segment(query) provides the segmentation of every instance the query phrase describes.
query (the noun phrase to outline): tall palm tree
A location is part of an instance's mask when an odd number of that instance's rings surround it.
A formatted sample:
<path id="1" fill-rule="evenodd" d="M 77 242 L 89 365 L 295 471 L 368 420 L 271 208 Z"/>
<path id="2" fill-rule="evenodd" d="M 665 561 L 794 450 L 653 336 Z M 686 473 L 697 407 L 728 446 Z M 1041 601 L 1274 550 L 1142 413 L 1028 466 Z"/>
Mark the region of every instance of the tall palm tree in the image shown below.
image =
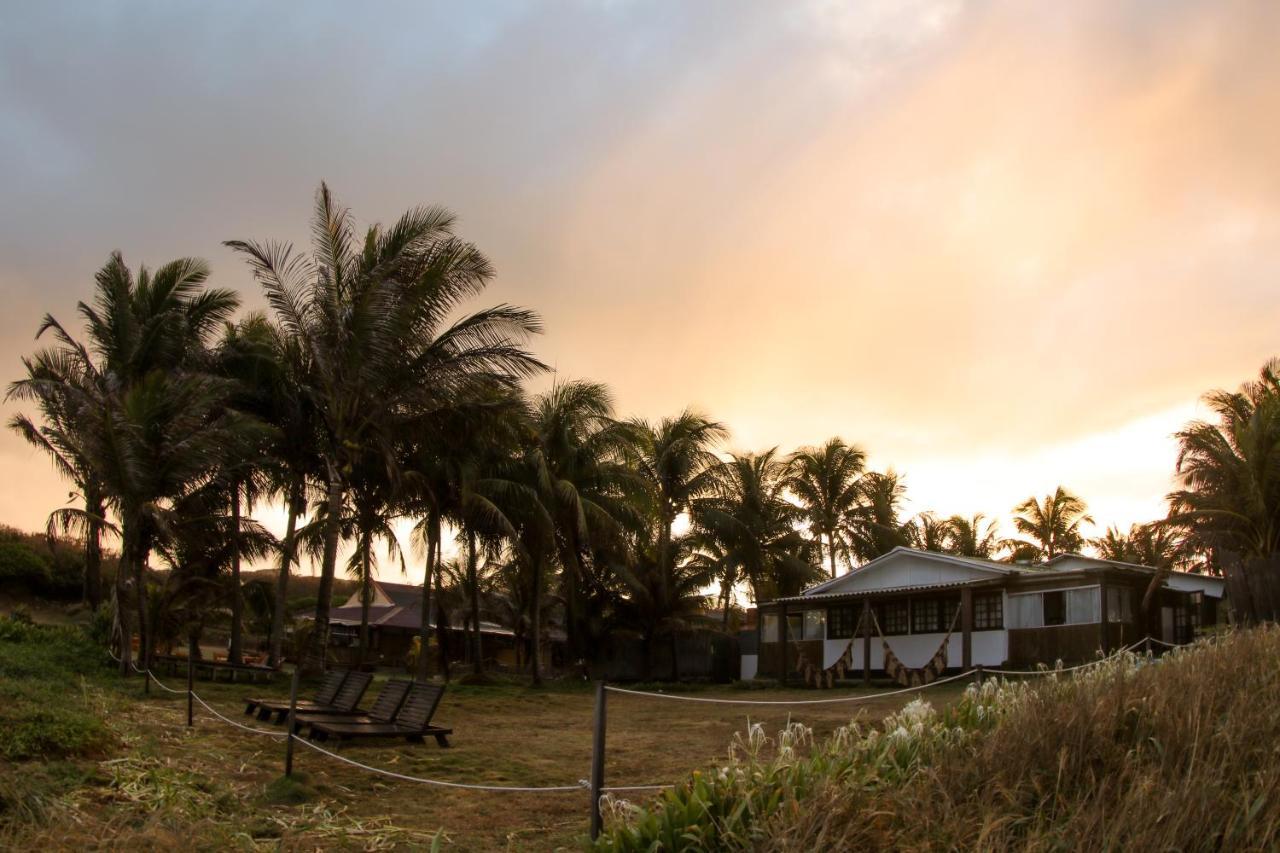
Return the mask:
<path id="1" fill-rule="evenodd" d="M 910 525 L 901 519 L 902 506 L 907 490 L 898 474 L 891 470 L 885 472 L 868 472 L 859 481 L 860 504 L 856 511 L 846 522 L 846 533 L 852 554 L 863 563 L 890 552 L 894 547 L 910 545 Z"/>
<path id="2" fill-rule="evenodd" d="M 757 454 L 734 454 L 729 461 L 717 467 L 714 494 L 693 501 L 693 520 L 703 539 L 713 543 L 712 553 L 728 588 L 721 591 L 724 603 L 723 622 L 727 626 L 731 594 L 731 580 L 739 575 L 748 581 L 756 599 L 796 595 L 821 572 L 808 558 L 804 540 L 797 528 L 803 511 L 786 498 L 790 465 L 778 457 L 776 449 Z"/>
<path id="3" fill-rule="evenodd" d="M 502 305 L 450 321 L 462 301 L 480 293 L 494 272 L 478 249 L 453 235 L 454 216 L 438 207 L 420 207 L 408 211 L 389 227 L 371 226 L 360 240 L 349 212 L 336 203 L 323 183 L 317 195 L 311 255 L 296 254 L 289 244 L 232 241 L 226 244 L 244 255 L 262 286 L 280 327 L 304 351 L 312 369 L 308 391 L 322 426 L 319 453 L 328 512 L 314 630 L 306 662 L 310 667 L 323 666 L 342 512 L 353 467 L 365 453 L 379 456 L 390 471 L 398 468 L 396 449 L 403 425 L 417 414 L 442 408 L 479 385 L 514 387 L 519 380 L 545 369 L 521 344 L 541 327 L 535 313 Z"/>
<path id="4" fill-rule="evenodd" d="M 1093 522 L 1084 501 L 1060 485 L 1054 492 L 1041 500 L 1031 497 L 1014 507 L 1014 527 L 1026 539 L 1011 539 L 1005 544 L 1019 557 L 1031 556 L 1035 559 L 1048 560 L 1060 554 L 1079 551 L 1085 541 L 1080 525 Z"/>
<path id="5" fill-rule="evenodd" d="M 1257 379 L 1243 384 L 1237 391 L 1214 390 L 1204 397 L 1217 422 L 1193 421 L 1176 434 L 1180 446 L 1175 473 L 1181 487 L 1169 495 L 1169 523 L 1185 531 L 1192 544 L 1211 554 L 1229 552 L 1247 560 L 1271 555 L 1280 550 L 1280 360 L 1272 359 L 1263 366 Z"/>
<path id="6" fill-rule="evenodd" d="M 818 447 L 804 447 L 790 456 L 792 469 L 787 486 L 801 504 L 809 530 L 817 538 L 820 554 L 824 538 L 831 576 L 836 577 L 838 556 L 849 558 L 849 544 L 843 534 L 847 522 L 859 505 L 859 480 L 865 468 L 865 453 L 855 445 L 849 445 L 837 436 Z"/>
<path id="7" fill-rule="evenodd" d="M 83 540 L 84 556 L 83 600 L 95 611 L 101 604 L 102 539 L 104 532 L 117 530 L 107 519 L 102 484 L 84 447 L 82 433 L 88 426 L 80 421 L 82 410 L 78 400 L 102 400 L 101 376 L 88 353 L 79 351 L 77 343 L 68 339 L 61 342 L 61 347 L 43 349 L 23 361 L 27 376 L 10 386 L 7 397 L 34 400 L 41 413 L 43 426 L 20 413 L 11 418 L 9 425 L 31 444 L 50 457 L 58 471 L 75 486 L 83 504 L 82 508 L 66 507 L 51 512 L 46 530 L 51 541 L 58 535 L 77 534 Z"/>
<path id="8" fill-rule="evenodd" d="M 147 655 L 151 646 L 144 566 L 158 536 L 162 534 L 171 501 L 212 476 L 229 449 L 240 446 L 253 431 L 248 420 L 225 406 L 231 391 L 229 383 L 208 373 L 212 339 L 239 304 L 233 292 L 205 288 L 209 268 L 199 259 L 180 259 L 152 271 L 141 266 L 136 277 L 116 252 L 96 275 L 95 304 L 79 303 L 78 310 L 88 329 L 88 345 L 79 344 L 54 317 L 46 317 L 41 330 L 53 329 L 65 358 L 76 361 L 82 374 L 99 373 L 101 382 L 65 384 L 62 392 L 77 413 L 78 440 L 121 524 L 121 556 L 115 593 L 127 639 L 131 629 L 127 601 L 132 593 L 141 650 Z M 123 643 L 120 671 L 127 675 L 130 662 L 130 645 Z"/>
<path id="9" fill-rule="evenodd" d="M 725 426 L 689 409 L 676 416 L 663 419 L 654 424 L 636 422 L 640 439 L 635 460 L 645 485 L 655 527 L 653 542 L 636 549 L 638 555 L 650 546 L 657 588 L 649 590 L 648 599 L 661 605 L 673 605 L 679 601 L 684 573 L 679 571 L 673 529 L 679 517 L 690 510 L 694 501 L 713 492 L 716 487 L 721 461 L 712 449 L 728 435 Z M 675 676 L 679 680 L 676 634 L 673 629 L 670 633 L 673 659 L 677 668 Z"/>
<path id="10" fill-rule="evenodd" d="M 574 658 L 584 657 L 587 651 L 588 595 L 601 584 L 591 559 L 595 546 L 619 542 L 627 529 L 635 529 L 639 515 L 634 499 L 645 487 L 628 460 L 634 458 L 643 435 L 635 424 L 616 421 L 610 391 L 600 383 L 574 380 L 558 383 L 531 401 L 529 418 L 532 437 L 525 457 L 529 480 L 554 527 L 549 540 L 556 552 L 549 556 L 560 564 L 567 612 L 566 627 Z"/>
<path id="11" fill-rule="evenodd" d="M 968 517 L 956 515 L 948 519 L 949 533 L 945 551 L 960 556 L 983 559 L 991 559 L 999 549 L 1000 545 L 995 523 L 987 520 L 981 512 Z"/>

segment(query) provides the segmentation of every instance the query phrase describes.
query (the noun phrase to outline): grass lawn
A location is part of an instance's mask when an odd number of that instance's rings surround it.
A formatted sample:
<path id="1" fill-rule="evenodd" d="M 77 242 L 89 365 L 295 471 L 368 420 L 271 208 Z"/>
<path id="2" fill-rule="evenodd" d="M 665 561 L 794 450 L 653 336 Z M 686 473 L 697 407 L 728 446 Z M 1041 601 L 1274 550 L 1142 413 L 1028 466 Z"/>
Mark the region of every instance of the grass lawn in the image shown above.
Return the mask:
<path id="1" fill-rule="evenodd" d="M 44 794 L 28 820 L 12 805 L 0 812 L 0 844 L 18 846 L 245 848 L 280 845 L 286 849 L 365 849 L 426 844 L 441 829 L 447 846 L 465 850 L 577 848 L 587 826 L 587 793 L 505 794 L 450 790 L 388 779 L 353 768 L 301 747 L 296 754 L 297 785 L 282 781 L 283 743 L 236 730 L 198 708 L 195 729 L 185 727 L 185 698 L 155 690 L 144 698 L 140 678 L 121 683 L 103 666 L 70 681 L 40 685 L 46 695 L 81 704 L 107 723 L 108 743 L 72 757 L 0 762 L 0 775 L 17 772 Z M 396 743 L 345 745 L 339 751 L 362 762 L 408 774 L 456 781 L 530 786 L 572 784 L 589 775 L 593 692 L 587 684 L 559 684 L 539 691 L 516 685 L 450 686 L 435 719 L 453 728 L 452 748 Z M 678 781 L 724 756 L 735 732 L 745 729 L 749 718 L 773 733 L 787 721 L 787 710 L 699 704 L 610 694 L 606 784 L 624 785 Z M 794 707 L 791 716 L 824 734 L 859 713 L 872 720 L 904 705 L 910 695 L 876 699 L 859 705 Z M 199 683 L 196 691 L 227 716 L 244 721 L 242 699 L 248 693 L 286 695 L 287 683 L 270 687 Z M 793 689 L 744 690 L 725 687 L 698 690 L 696 695 L 760 699 L 825 698 L 836 694 Z M 935 702 L 951 702 L 963 688 L 949 685 L 927 691 Z"/>

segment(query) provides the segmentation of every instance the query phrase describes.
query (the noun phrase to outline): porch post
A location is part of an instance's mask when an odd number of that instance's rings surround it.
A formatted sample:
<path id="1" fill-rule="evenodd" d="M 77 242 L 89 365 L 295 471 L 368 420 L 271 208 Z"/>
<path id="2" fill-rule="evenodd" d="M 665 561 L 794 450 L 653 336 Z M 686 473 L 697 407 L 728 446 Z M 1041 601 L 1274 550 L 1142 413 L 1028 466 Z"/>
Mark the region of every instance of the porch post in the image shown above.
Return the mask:
<path id="1" fill-rule="evenodd" d="M 869 686 L 871 681 L 871 639 L 872 619 L 870 599 L 864 597 L 862 618 L 863 630 L 863 647 L 864 655 L 863 682 L 864 686 Z"/>
<path id="2" fill-rule="evenodd" d="M 787 652 L 789 629 L 788 625 L 787 606 L 785 602 L 780 604 L 779 617 L 780 651 L 780 680 L 783 686 L 787 686 L 789 669 L 787 661 Z"/>
<path id="3" fill-rule="evenodd" d="M 973 596 L 971 588 L 966 587 L 961 590 L 961 616 L 962 638 L 962 668 L 965 672 L 972 668 L 972 636 L 974 611 L 973 610 Z"/>
<path id="4" fill-rule="evenodd" d="M 1101 648 L 1104 655 L 1109 654 L 1110 650 L 1108 623 L 1108 587 L 1105 574 L 1099 574 L 1100 616 L 1101 642 Z"/>

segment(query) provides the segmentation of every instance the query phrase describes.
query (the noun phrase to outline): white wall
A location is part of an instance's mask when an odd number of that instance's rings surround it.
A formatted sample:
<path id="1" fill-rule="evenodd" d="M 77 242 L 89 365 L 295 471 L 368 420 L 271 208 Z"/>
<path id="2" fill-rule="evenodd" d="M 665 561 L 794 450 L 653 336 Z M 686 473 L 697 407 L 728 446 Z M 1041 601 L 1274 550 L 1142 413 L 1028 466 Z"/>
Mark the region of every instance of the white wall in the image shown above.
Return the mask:
<path id="1" fill-rule="evenodd" d="M 1175 590 L 1188 592 L 1201 591 L 1208 597 L 1215 598 L 1223 598 L 1225 586 L 1225 579 L 1201 575 L 1177 574 L 1170 574 L 1166 582 L 1169 587 Z"/>
<path id="2" fill-rule="evenodd" d="M 821 589 L 822 594 L 840 593 L 912 586 L 922 586 L 991 578 L 1001 576 L 997 570 L 987 571 L 976 567 L 909 552 L 901 552 L 884 557 L 880 562 L 852 572 L 842 577 L 832 584 Z"/>
<path id="3" fill-rule="evenodd" d="M 945 633 L 892 636 L 887 638 L 889 646 L 904 665 L 914 668 L 922 666 L 932 657 L 945 637 Z M 1007 659 L 1007 633 L 1002 630 L 972 632 L 972 665 L 992 666 L 1003 664 Z M 952 634 L 948 649 L 948 667 L 960 667 L 963 661 L 963 636 L 958 630 Z M 844 651 L 850 640 L 824 640 L 824 668 L 832 665 Z M 864 665 L 863 653 L 864 641 L 860 636 L 855 638 L 851 649 L 852 669 L 860 672 Z M 883 650 L 879 636 L 872 636 L 871 667 L 877 670 L 883 668 Z"/>

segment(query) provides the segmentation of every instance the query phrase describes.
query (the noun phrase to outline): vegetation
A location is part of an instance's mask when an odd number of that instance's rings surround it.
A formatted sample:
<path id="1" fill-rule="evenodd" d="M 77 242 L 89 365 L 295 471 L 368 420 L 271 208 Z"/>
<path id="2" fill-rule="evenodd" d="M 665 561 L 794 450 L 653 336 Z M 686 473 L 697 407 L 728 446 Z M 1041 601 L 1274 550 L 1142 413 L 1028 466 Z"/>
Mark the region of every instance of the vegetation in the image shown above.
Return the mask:
<path id="1" fill-rule="evenodd" d="M 1025 684 L 988 682 L 942 710 L 920 699 L 876 725 L 859 720 L 818 741 L 801 723 L 790 724 L 773 740 L 759 724 L 736 738 L 729 762 L 694 776 L 647 808 L 614 803 L 609 830 L 597 846 L 601 850 L 910 849 L 1268 849 L 1280 842 L 1280 804 L 1270 794 L 1280 782 L 1271 746 L 1280 734 L 1280 720 L 1271 711 L 1280 696 L 1280 629 L 1273 626 L 1234 634 L 1170 654 L 1156 663 L 1134 655 L 1111 661 L 1072 677 L 1051 677 Z"/>
<path id="2" fill-rule="evenodd" d="M 9 424 L 46 454 L 75 490 L 75 502 L 51 513 L 47 537 L 74 536 L 80 556 L 40 553 L 0 542 L 0 576 L 19 579 L 40 594 L 67 596 L 69 565 L 90 608 L 106 600 L 117 624 L 122 673 L 135 646 L 143 653 L 184 640 L 195 650 L 207 627 L 229 611 L 229 656 L 241 658 L 247 626 L 266 639 L 271 664 L 283 658 L 294 566 L 307 554 L 320 566 L 305 654 L 307 667 L 321 666 L 328 646 L 329 614 L 341 568 L 361 592 L 360 656 L 369 649 L 369 607 L 380 554 L 389 551 L 403 572 L 411 559 L 425 559 L 419 648 L 427 648 L 430 613 L 467 624 L 471 669 L 482 675 L 481 618 L 500 618 L 517 632 L 532 681 L 541 683 L 540 639 L 550 621 L 565 626 L 572 660 L 590 660 L 616 630 L 632 632 L 651 650 L 714 610 L 726 631 L 743 592 L 758 599 L 797 593 L 810 583 L 907 545 L 982 559 L 1041 561 L 1089 546 L 1108 559 L 1209 572 L 1272 557 L 1280 542 L 1280 370 L 1274 362 L 1237 392 L 1209 395 L 1217 422 L 1189 424 L 1183 433 L 1168 518 L 1088 540 L 1086 502 L 1063 487 L 1014 507 L 1016 538 L 1000 539 L 993 520 L 906 513 L 906 480 L 892 470 L 869 470 L 863 449 L 838 437 L 794 452 L 730 452 L 728 427 L 694 410 L 648 422 L 619 416 L 606 386 L 585 380 L 558 381 L 543 394 L 528 395 L 523 383 L 545 369 L 529 348 L 542 323 L 532 310 L 506 305 L 470 310 L 495 273 L 480 250 L 457 235 L 455 217 L 439 207 L 412 208 L 392 223 L 359 230 L 324 184 L 317 193 L 309 251 L 274 242 L 231 240 L 266 294 L 269 313 L 238 316 L 239 295 L 208 286 L 209 268 L 191 257 L 133 271 L 116 252 L 96 275 L 93 300 L 79 304 L 82 334 L 47 316 L 38 331 L 52 342 L 24 361 L 25 375 L 9 387 L 10 396 L 33 405 L 39 418 L 18 415 Z M 286 533 L 277 539 L 251 518 L 254 506 L 275 500 L 285 507 Z M 273 584 L 249 588 L 241 564 L 254 559 L 273 565 Z M 110 595 L 102 595 L 106 540 L 120 547 Z M 461 552 L 455 571 L 445 571 L 444 544 L 452 536 Z M 413 523 L 414 542 L 400 542 L 395 531 L 402 518 Z M 416 655 L 419 675 L 429 675 L 431 655 Z M 342 568 L 337 557 L 344 541 L 353 555 Z"/>

